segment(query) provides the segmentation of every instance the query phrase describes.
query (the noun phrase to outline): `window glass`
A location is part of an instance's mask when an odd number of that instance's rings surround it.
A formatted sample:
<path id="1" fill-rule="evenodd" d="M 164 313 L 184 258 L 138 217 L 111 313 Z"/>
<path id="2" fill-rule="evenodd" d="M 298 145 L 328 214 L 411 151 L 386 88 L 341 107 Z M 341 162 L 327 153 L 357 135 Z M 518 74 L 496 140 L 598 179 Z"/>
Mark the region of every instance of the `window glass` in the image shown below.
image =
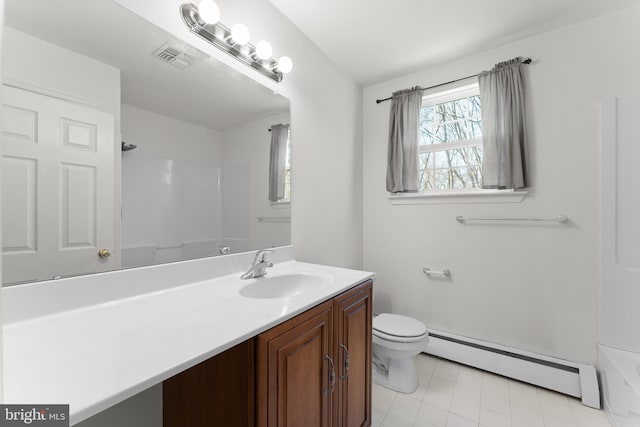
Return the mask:
<path id="1" fill-rule="evenodd" d="M 282 201 L 290 201 L 291 183 L 291 143 L 290 128 L 289 130 L 287 141 L 286 155 L 285 174 L 285 188 L 284 197 Z"/>
<path id="2" fill-rule="evenodd" d="M 441 191 L 480 188 L 482 184 L 482 132 L 481 105 L 477 84 L 467 87 L 424 97 L 419 122 L 419 190 L 430 191 Z"/>

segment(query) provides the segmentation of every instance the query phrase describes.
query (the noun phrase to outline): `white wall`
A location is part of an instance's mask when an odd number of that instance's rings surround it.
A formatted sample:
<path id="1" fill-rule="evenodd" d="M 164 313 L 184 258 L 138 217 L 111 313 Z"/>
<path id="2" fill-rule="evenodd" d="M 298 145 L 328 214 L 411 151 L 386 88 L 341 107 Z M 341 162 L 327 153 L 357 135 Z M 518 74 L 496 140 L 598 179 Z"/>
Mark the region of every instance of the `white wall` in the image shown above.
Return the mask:
<path id="1" fill-rule="evenodd" d="M 276 84 L 208 44 L 187 30 L 177 11 L 178 2 L 170 0 L 157 1 L 151 9 L 146 0 L 115 0 L 119 3 L 180 38 L 187 41 L 214 58 L 275 89 L 291 101 L 292 140 L 296 141 L 292 149 L 292 196 L 295 201 L 292 206 L 291 239 L 296 248 L 296 258 L 305 261 L 352 267 L 361 267 L 362 221 L 361 189 L 362 183 L 361 117 L 360 113 L 361 91 L 350 78 L 346 77 L 321 51 L 267 0 L 218 0 L 222 16 L 221 21 L 226 25 L 241 21 L 250 28 L 253 42 L 262 38 L 269 40 L 274 47 L 274 58 L 285 54 L 293 58 L 294 68 L 281 84 Z"/>
<path id="2" fill-rule="evenodd" d="M 223 135 L 221 131 L 203 127 L 126 104 L 122 104 L 122 137 L 125 142 L 137 145 L 136 150 L 126 153 L 134 153 L 150 157 L 195 162 L 203 165 L 220 166 L 222 162 L 222 139 Z"/>
<path id="3" fill-rule="evenodd" d="M 10 83 L 21 83 L 77 99 L 96 106 L 103 111 L 113 114 L 116 122 L 116 131 L 120 130 L 120 70 L 109 65 L 97 61 L 8 27 L 3 27 L 2 66 L 4 81 Z"/>
<path id="4" fill-rule="evenodd" d="M 230 203 L 223 203 L 223 229 L 228 237 L 232 237 L 228 230 L 249 230 L 250 248 L 263 248 L 286 245 L 290 243 L 291 235 L 289 222 L 258 222 L 256 216 L 279 217 L 290 217 L 290 205 L 272 205 L 268 199 L 269 183 L 269 165 L 271 133 L 267 130 L 273 125 L 281 123 L 285 124 L 290 122 L 289 113 L 276 114 L 232 129 L 224 130 L 224 140 L 223 155 L 225 167 L 244 166 L 249 169 L 250 183 L 250 191 L 248 195 L 242 194 L 243 202 L 248 203 L 251 215 L 248 219 L 249 223 L 243 228 L 236 225 L 239 217 L 233 210 L 229 209 Z M 229 190 L 224 184 L 223 195 Z"/>
<path id="5" fill-rule="evenodd" d="M 640 59 L 631 53 L 640 35 L 640 8 L 635 8 L 534 37 L 427 70 L 365 88 L 363 98 L 364 126 L 364 269 L 376 271 L 375 312 L 390 311 L 415 316 L 432 328 L 570 360 L 594 364 L 596 358 L 599 225 L 599 109 L 601 99 L 617 95 L 640 93 Z M 416 85 L 424 87 L 476 73 L 497 63 L 518 56 L 531 57 L 534 61 L 526 71 L 532 176 L 532 187 L 526 199 L 520 204 L 488 204 L 391 206 L 385 191 L 386 156 L 389 103 L 375 104 L 375 99 L 388 97 L 393 91 Z M 454 217 L 461 214 L 467 216 L 496 216 L 551 217 L 564 213 L 571 219 L 568 225 L 520 225 L 458 224 Z M 453 274 L 452 281 L 429 280 L 421 272 L 424 267 L 449 268 Z"/>

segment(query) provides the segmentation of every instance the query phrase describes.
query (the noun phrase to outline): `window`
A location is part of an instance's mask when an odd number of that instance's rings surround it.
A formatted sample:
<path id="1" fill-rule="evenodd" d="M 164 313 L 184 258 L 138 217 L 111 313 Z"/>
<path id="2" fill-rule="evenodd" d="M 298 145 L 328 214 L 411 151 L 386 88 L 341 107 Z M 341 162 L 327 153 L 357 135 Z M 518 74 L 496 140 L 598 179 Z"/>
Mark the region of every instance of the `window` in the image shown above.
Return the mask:
<path id="1" fill-rule="evenodd" d="M 459 88 L 424 96 L 419 120 L 418 175 L 420 191 L 431 192 L 482 188 L 482 131 L 481 108 L 478 85 L 473 84 Z"/>
<path id="2" fill-rule="evenodd" d="M 273 204 L 287 204 L 290 202 L 291 184 L 291 139 L 290 126 L 287 124 L 278 124 L 270 126 L 271 136 L 269 160 L 269 171 L 268 200 Z"/>
<path id="3" fill-rule="evenodd" d="M 285 177 L 285 187 L 284 198 L 279 200 L 282 202 L 286 202 L 290 201 L 291 183 L 291 146 L 290 127 L 288 130 L 286 149 Z"/>

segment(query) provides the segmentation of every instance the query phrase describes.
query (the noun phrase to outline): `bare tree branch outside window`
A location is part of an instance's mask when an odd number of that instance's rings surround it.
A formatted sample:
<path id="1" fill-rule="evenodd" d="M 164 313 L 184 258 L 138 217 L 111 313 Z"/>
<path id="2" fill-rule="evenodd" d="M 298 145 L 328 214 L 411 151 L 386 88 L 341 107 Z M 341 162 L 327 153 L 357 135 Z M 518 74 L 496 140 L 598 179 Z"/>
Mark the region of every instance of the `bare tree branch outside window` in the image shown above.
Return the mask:
<path id="1" fill-rule="evenodd" d="M 475 95 L 438 104 L 423 106 L 420 116 L 419 127 L 419 189 L 429 191 L 480 188 L 482 183 L 482 130 L 480 97 Z"/>

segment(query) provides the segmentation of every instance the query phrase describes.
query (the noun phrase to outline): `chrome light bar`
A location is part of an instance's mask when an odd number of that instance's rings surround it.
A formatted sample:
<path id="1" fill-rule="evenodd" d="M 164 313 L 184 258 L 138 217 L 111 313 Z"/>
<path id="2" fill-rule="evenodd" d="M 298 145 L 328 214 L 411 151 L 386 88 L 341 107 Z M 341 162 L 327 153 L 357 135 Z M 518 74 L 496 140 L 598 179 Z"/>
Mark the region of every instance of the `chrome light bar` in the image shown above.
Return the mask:
<path id="1" fill-rule="evenodd" d="M 278 70 L 278 62 L 272 58 L 264 59 L 260 59 L 256 54 L 256 49 L 254 45 L 250 43 L 241 45 L 233 41 L 230 29 L 219 22 L 212 24 L 207 24 L 199 15 L 198 7 L 189 3 L 184 3 L 180 9 L 182 18 L 190 31 L 243 63 L 277 82 L 282 81 L 283 77 L 282 71 Z"/>

